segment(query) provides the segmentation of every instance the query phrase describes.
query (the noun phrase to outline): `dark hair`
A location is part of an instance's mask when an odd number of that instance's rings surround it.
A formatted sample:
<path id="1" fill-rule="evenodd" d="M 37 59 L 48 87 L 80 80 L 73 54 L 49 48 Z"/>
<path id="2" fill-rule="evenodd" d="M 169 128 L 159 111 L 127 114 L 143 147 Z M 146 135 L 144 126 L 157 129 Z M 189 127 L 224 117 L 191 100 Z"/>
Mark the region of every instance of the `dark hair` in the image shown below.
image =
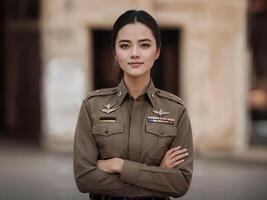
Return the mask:
<path id="1" fill-rule="evenodd" d="M 160 30 L 158 25 L 154 18 L 148 13 L 146 11 L 140 10 L 129 10 L 127 11 L 118 17 L 113 26 L 112 33 L 112 47 L 114 51 L 115 49 L 115 44 L 118 33 L 120 29 L 124 26 L 128 24 L 132 24 L 138 22 L 139 22 L 147 26 L 151 31 L 156 41 L 156 45 L 159 49 L 161 45 Z"/>

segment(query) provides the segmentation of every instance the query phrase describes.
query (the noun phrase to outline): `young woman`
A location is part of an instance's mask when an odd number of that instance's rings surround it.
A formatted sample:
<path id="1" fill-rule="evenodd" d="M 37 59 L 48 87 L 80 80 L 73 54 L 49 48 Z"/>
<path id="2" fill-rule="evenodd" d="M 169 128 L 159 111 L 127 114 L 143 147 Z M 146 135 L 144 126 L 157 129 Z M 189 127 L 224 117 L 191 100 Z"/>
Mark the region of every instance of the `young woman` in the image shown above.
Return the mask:
<path id="1" fill-rule="evenodd" d="M 179 197 L 185 194 L 189 187 L 192 175 L 193 161 L 193 151 L 191 127 L 187 112 L 181 99 L 171 93 L 155 88 L 151 79 L 150 72 L 154 62 L 160 56 L 160 34 L 158 25 L 151 15 L 144 11 L 129 10 L 121 15 L 114 24 L 113 28 L 112 43 L 116 60 L 123 72 L 123 78 L 117 87 L 98 90 L 91 92 L 83 102 L 81 108 L 76 128 L 74 146 L 74 171 L 77 187 L 82 192 L 89 192 L 92 200 L 101 200 L 144 199 L 148 200 L 157 199 L 168 199 L 168 196 Z"/>

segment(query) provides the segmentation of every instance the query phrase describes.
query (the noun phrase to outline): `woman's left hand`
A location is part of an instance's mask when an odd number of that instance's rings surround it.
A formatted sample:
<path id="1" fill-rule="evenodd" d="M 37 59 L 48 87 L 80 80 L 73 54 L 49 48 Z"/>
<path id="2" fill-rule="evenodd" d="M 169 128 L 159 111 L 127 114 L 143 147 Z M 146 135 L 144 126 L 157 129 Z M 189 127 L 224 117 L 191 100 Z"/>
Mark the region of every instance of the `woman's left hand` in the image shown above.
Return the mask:
<path id="1" fill-rule="evenodd" d="M 103 160 L 97 160 L 96 163 L 97 167 L 105 172 L 110 173 L 119 173 L 121 172 L 124 161 L 123 159 L 119 158 L 111 158 L 113 159 Z"/>

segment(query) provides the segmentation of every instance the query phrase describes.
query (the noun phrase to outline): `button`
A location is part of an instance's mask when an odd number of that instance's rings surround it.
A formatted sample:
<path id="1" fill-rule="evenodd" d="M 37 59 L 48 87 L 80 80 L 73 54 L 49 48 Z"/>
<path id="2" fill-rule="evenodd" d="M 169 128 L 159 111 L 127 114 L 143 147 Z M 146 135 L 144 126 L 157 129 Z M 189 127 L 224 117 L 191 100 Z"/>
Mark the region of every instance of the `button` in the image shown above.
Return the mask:
<path id="1" fill-rule="evenodd" d="M 154 93 L 151 94 L 152 98 L 156 97 L 155 96 Z"/>
<path id="2" fill-rule="evenodd" d="M 100 91 L 101 90 L 96 90 L 96 93 L 99 93 Z"/>
<path id="3" fill-rule="evenodd" d="M 122 94 L 120 90 L 118 93 L 118 96 L 121 96 Z"/>
<path id="4" fill-rule="evenodd" d="M 156 91 L 159 95 L 161 92 L 160 90 L 156 90 Z"/>
<path id="5" fill-rule="evenodd" d="M 105 129 L 105 134 L 108 134 L 108 129 Z"/>
<path id="6" fill-rule="evenodd" d="M 113 92 L 117 91 L 117 88 L 116 87 L 112 89 Z"/>
<path id="7" fill-rule="evenodd" d="M 170 97 L 173 97 L 173 94 L 170 94 Z"/>

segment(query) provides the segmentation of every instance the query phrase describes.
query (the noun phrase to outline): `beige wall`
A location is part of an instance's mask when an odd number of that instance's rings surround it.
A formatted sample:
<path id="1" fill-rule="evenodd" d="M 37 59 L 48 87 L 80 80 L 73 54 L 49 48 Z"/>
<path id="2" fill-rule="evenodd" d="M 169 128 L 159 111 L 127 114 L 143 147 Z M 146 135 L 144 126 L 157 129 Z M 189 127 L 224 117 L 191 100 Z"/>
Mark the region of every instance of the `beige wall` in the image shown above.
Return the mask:
<path id="1" fill-rule="evenodd" d="M 130 9 L 144 9 L 150 12 L 157 20 L 161 26 L 177 27 L 182 29 L 181 66 L 181 74 L 182 96 L 188 108 L 192 123 L 196 150 L 204 153 L 210 151 L 243 151 L 247 148 L 246 109 L 245 99 L 248 83 L 248 70 L 245 41 L 246 0 L 141 0 L 113 0 L 107 1 L 101 0 L 97 1 L 81 0 L 43 0 L 42 21 L 41 25 L 43 37 L 42 41 L 44 70 L 43 119 L 44 145 L 48 148 L 66 148 L 71 147 L 77 115 L 82 98 L 93 88 L 92 65 L 92 43 L 90 35 L 92 29 L 99 27 L 110 29 L 115 19 L 124 11 Z"/>

